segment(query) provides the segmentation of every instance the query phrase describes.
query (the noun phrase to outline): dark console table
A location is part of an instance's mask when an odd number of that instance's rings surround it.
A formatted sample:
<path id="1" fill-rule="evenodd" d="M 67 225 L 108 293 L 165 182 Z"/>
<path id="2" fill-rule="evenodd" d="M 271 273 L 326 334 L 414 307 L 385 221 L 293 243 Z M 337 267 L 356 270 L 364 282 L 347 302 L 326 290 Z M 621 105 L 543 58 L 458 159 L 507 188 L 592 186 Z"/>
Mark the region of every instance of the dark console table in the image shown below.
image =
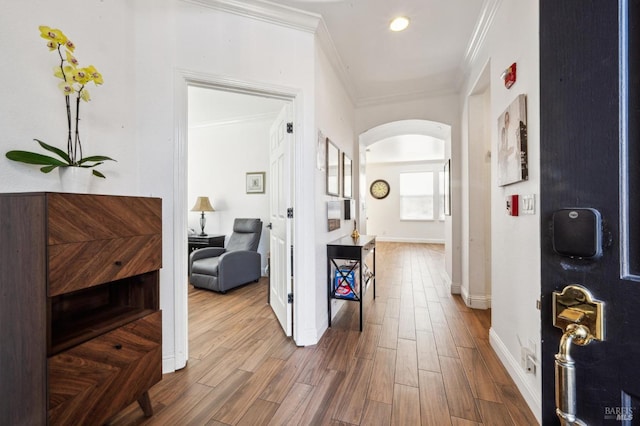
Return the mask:
<path id="1" fill-rule="evenodd" d="M 338 299 L 358 302 L 360 311 L 360 332 L 363 328 L 363 305 L 364 295 L 370 283 L 373 287 L 373 296 L 375 300 L 375 236 L 361 235 L 356 240 L 349 236 L 327 243 L 328 302 L 328 324 L 331 328 L 331 305 L 332 299 Z M 372 266 L 370 270 L 365 261 L 369 254 L 372 254 Z"/>
<path id="2" fill-rule="evenodd" d="M 213 235 L 209 234 L 204 236 L 196 235 L 188 235 L 188 253 L 190 253 L 197 249 L 208 247 L 224 247 L 225 235 Z"/>

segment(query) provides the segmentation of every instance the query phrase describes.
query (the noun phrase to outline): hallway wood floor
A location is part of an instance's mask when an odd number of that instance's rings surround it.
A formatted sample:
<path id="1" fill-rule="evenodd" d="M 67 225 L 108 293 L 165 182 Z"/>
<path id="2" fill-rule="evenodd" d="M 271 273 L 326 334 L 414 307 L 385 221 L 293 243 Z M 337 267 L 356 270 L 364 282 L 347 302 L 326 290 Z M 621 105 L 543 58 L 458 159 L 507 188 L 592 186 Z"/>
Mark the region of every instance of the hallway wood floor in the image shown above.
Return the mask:
<path id="1" fill-rule="evenodd" d="M 459 297 L 448 294 L 444 285 L 444 253 L 441 245 L 378 243 L 376 255 L 377 265 L 376 300 L 368 290 L 365 300 L 365 324 L 363 333 L 359 332 L 358 303 L 348 303 L 316 346 L 298 348 L 284 336 L 266 301 L 268 285 L 266 279 L 223 295 L 191 288 L 189 294 L 189 322 L 190 356 L 186 369 L 167 375 L 149 391 L 156 415 L 146 420 L 136 403 L 131 405 L 111 421 L 112 425 L 391 425 L 537 425 L 536 420 L 489 344 L 490 311 L 469 310 Z"/>

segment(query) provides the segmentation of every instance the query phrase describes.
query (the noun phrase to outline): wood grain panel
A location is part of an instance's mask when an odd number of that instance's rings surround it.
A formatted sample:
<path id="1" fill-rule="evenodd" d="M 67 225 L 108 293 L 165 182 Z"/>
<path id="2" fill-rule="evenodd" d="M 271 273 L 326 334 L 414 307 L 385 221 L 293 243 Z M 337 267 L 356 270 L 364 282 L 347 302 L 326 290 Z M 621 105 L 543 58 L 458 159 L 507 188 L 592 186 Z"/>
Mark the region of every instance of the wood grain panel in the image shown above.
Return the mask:
<path id="1" fill-rule="evenodd" d="M 48 217 L 48 241 L 49 245 L 126 237 L 140 235 L 162 234 L 162 200 L 158 198 L 138 197 L 124 197 L 82 194 L 47 193 Z"/>
<path id="2" fill-rule="evenodd" d="M 438 373 L 419 370 L 421 418 L 423 426 L 443 426 L 451 424 L 447 400 L 442 375 Z"/>
<path id="3" fill-rule="evenodd" d="M 496 387 L 486 366 L 479 352 L 475 349 L 465 348 L 459 347 L 458 350 L 462 364 L 472 392 L 475 398 L 496 402 L 502 402 Z"/>
<path id="4" fill-rule="evenodd" d="M 462 418 L 473 421 L 481 422 L 481 418 L 476 406 L 476 402 L 470 389 L 461 364 L 458 359 L 444 357 L 440 357 L 440 362 L 442 370 L 442 374 L 450 412 L 453 416 Z"/>
<path id="5" fill-rule="evenodd" d="M 409 386 L 418 387 L 418 367 L 416 346 L 416 342 L 412 340 L 398 339 L 397 357 L 395 375 L 395 383 L 403 384 Z"/>
<path id="6" fill-rule="evenodd" d="M 49 247 L 48 263 L 49 271 L 49 293 L 50 297 L 137 275 L 159 269 L 162 265 L 162 239 L 161 234 L 153 235 L 93 241 L 79 243 L 63 244 Z"/>
<path id="7" fill-rule="evenodd" d="M 123 408 L 135 401 L 154 384 L 161 380 L 161 312 L 157 312 L 146 317 L 50 358 L 48 362 L 49 376 L 49 424 L 101 424 Z"/>
<path id="8" fill-rule="evenodd" d="M 272 426 L 295 425 L 299 424 L 299 419 L 302 415 L 314 388 L 309 385 L 301 383 L 294 383 L 289 392 L 271 419 L 268 424 Z"/>
<path id="9" fill-rule="evenodd" d="M 477 400 L 483 421 L 483 424 L 487 425 L 514 426 L 513 420 L 512 420 L 506 407 L 502 404 L 481 400 Z"/>
<path id="10" fill-rule="evenodd" d="M 218 421 L 229 424 L 234 424 L 238 422 L 246 412 L 251 404 L 255 401 L 266 386 L 277 374 L 285 363 L 282 359 L 268 358 L 253 374 L 249 380 L 235 392 L 229 400 L 211 417 Z"/>
<path id="11" fill-rule="evenodd" d="M 418 388 L 397 384 L 394 387 L 394 393 L 391 425 L 405 426 L 406 425 L 416 425 L 420 424 L 420 409 L 419 392 Z"/>
<path id="12" fill-rule="evenodd" d="M 371 380 L 368 392 L 368 399 L 377 401 L 388 404 L 393 403 L 393 389 L 396 364 L 396 351 L 391 349 L 383 348 L 378 348 L 376 352 Z"/>
<path id="13" fill-rule="evenodd" d="M 392 408 L 391 404 L 386 404 L 372 400 L 368 400 L 366 405 L 361 424 L 364 425 L 390 425 L 391 422 Z"/>
<path id="14" fill-rule="evenodd" d="M 0 423 L 38 425 L 46 422 L 46 341 L 47 337 L 46 298 L 46 258 L 44 242 L 45 229 L 44 208 L 44 198 L 40 195 L 25 196 L 0 194 L 0 377 Z"/>
<path id="15" fill-rule="evenodd" d="M 373 362 L 371 359 L 357 358 L 350 366 L 349 374 L 344 381 L 339 393 L 341 397 L 335 411 L 333 418 L 351 424 L 358 424 L 363 414 L 366 400 L 366 395 L 372 372 Z"/>
<path id="16" fill-rule="evenodd" d="M 433 333 L 425 332 L 417 332 L 416 348 L 418 360 L 418 368 L 422 370 L 427 370 L 435 372 L 440 372 L 440 365 L 434 337 Z"/>

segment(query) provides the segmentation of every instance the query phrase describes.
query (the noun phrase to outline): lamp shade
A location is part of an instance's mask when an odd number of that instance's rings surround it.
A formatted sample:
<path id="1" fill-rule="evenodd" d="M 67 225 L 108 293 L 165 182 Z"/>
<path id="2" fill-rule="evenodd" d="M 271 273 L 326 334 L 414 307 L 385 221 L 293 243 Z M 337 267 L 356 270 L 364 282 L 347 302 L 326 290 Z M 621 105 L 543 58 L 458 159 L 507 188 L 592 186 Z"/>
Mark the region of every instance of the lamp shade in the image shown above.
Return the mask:
<path id="1" fill-rule="evenodd" d="M 208 197 L 198 197 L 195 204 L 192 208 L 191 211 L 198 211 L 202 212 L 209 211 L 215 211 L 215 210 L 211 204 Z"/>

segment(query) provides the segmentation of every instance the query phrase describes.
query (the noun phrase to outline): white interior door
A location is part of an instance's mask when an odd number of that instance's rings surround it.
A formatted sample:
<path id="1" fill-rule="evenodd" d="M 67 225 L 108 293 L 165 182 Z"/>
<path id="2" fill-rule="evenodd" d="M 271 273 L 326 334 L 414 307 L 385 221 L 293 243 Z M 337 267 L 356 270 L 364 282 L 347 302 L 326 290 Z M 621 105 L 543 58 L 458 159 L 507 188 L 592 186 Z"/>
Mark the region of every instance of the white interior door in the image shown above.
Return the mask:
<path id="1" fill-rule="evenodd" d="M 292 293 L 291 230 L 291 220 L 287 216 L 287 209 L 292 207 L 291 196 L 291 150 L 293 134 L 287 132 L 287 123 L 291 121 L 292 107 L 290 103 L 284 106 L 270 130 L 270 175 L 267 180 L 269 188 L 270 200 L 270 222 L 271 226 L 270 237 L 270 304 L 286 335 L 291 337 L 292 331 L 292 318 L 293 304 L 288 302 L 288 295 Z"/>

